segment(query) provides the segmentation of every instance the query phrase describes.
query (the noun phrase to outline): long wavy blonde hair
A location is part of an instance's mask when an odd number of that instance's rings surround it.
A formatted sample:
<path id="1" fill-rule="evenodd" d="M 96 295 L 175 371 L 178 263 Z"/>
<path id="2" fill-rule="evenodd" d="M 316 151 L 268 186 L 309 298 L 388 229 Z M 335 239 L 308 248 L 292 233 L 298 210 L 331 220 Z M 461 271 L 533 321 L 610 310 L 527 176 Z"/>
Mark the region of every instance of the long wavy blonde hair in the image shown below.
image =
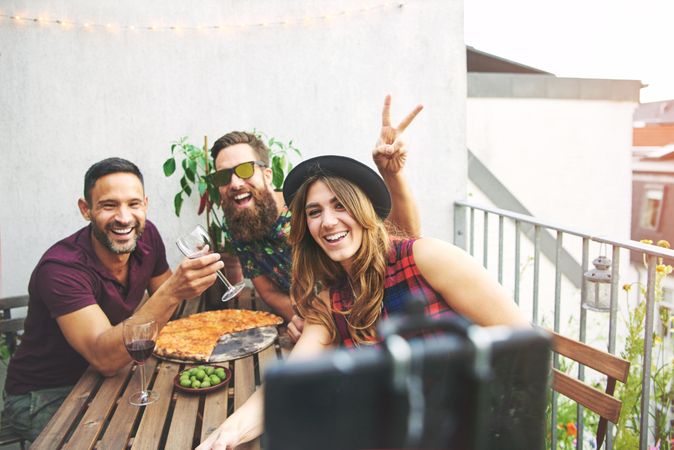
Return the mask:
<path id="1" fill-rule="evenodd" d="M 355 343 L 359 344 L 369 342 L 377 335 L 375 323 L 381 312 L 383 302 L 389 240 L 387 231 L 383 222 L 376 213 L 370 200 L 360 188 L 353 183 L 343 178 L 321 174 L 308 178 L 297 191 L 290 207 L 292 214 L 289 241 L 293 247 L 292 258 L 291 296 L 296 303 L 300 313 L 307 321 L 324 325 L 329 331 L 333 342 L 337 341 L 337 334 L 332 305 L 327 305 L 316 296 L 317 286 L 328 288 L 341 284 L 345 281 L 350 285 L 354 295 L 354 303 L 349 311 L 334 311 L 346 316 L 349 332 Z M 353 219 L 363 227 L 362 242 L 360 247 L 353 256 L 350 273 L 346 273 L 341 264 L 330 259 L 315 241 L 308 230 L 305 209 L 309 187 L 318 180 L 324 182 Z"/>

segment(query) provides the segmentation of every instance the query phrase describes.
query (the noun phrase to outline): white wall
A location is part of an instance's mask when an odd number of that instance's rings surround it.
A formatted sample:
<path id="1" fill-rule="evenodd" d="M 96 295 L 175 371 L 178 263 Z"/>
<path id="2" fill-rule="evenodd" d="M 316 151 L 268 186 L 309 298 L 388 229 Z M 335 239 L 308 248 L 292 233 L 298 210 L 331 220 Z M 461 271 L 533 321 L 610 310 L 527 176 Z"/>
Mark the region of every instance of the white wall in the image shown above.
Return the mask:
<path id="1" fill-rule="evenodd" d="M 537 218 L 616 239 L 629 239 L 631 208 L 631 146 L 632 114 L 637 104 L 628 102 L 546 99 L 470 98 L 467 103 L 467 146 Z"/>
<path id="2" fill-rule="evenodd" d="M 75 209 L 85 171 L 92 163 L 109 156 L 121 156 L 136 162 L 144 173 L 150 204 L 149 218 L 157 224 L 166 242 L 172 265 L 179 260 L 172 240 L 198 218 L 186 211 L 179 221 L 172 213 L 172 200 L 178 185 L 177 178 L 166 179 L 160 171 L 171 141 L 186 134 L 198 145 L 207 134 L 211 142 L 229 130 L 255 128 L 286 141 L 292 138 L 307 157 L 328 153 L 348 154 L 371 164 L 370 151 L 377 137 L 382 101 L 387 92 L 393 95 L 394 118 L 400 118 L 420 101 L 426 108 L 406 133 L 410 148 L 408 173 L 422 212 L 425 234 L 451 239 L 452 200 L 464 196 L 466 183 L 465 140 L 465 49 L 463 39 L 463 1 L 413 0 L 398 8 L 398 3 L 381 0 L 328 0 L 258 1 L 210 0 L 186 2 L 176 0 L 122 1 L 6 0 L 0 6 L 0 14 L 73 20 L 81 26 L 0 19 L 0 175 L 0 234 L 2 266 L 0 296 L 25 292 L 31 271 L 42 253 L 52 244 L 85 224 Z M 126 25 L 240 25 L 287 20 L 289 25 L 243 26 L 225 31 L 85 29 L 83 23 Z M 373 6 L 372 10 L 298 23 L 299 19 Z"/>

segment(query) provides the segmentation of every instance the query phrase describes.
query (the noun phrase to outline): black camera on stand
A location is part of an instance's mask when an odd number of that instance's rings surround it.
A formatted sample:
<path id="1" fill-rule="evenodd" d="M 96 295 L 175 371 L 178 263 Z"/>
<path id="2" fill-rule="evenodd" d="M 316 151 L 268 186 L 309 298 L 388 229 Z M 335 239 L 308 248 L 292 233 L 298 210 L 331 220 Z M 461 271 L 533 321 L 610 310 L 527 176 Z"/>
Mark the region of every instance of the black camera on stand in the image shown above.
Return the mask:
<path id="1" fill-rule="evenodd" d="M 544 448 L 546 394 L 550 360 L 551 340 L 545 332 L 534 328 L 478 327 L 457 316 L 429 318 L 423 315 L 423 306 L 411 301 L 412 310 L 405 314 L 391 317 L 380 324 L 381 345 L 353 350 L 334 350 L 314 360 L 284 363 L 267 371 L 265 391 L 265 448 L 272 450 L 301 449 L 465 449 L 470 450 Z"/>

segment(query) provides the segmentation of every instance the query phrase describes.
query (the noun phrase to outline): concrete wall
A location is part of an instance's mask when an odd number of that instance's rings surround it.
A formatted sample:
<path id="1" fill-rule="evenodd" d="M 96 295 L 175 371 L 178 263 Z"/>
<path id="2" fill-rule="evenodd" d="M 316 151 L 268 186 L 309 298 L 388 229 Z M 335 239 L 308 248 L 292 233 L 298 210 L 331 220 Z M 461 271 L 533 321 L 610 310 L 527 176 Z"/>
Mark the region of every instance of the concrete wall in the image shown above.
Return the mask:
<path id="1" fill-rule="evenodd" d="M 616 239 L 630 239 L 631 162 L 631 116 L 637 104 L 628 102 L 544 99 L 471 98 L 467 104 L 467 142 L 470 149 L 524 205 L 538 218 L 600 235 L 606 235 Z"/>
<path id="2" fill-rule="evenodd" d="M 186 134 L 198 145 L 207 134 L 211 141 L 230 130 L 256 128 L 285 141 L 293 139 L 307 157 L 328 153 L 346 154 L 371 164 L 370 152 L 378 133 L 382 101 L 387 92 L 393 95 L 394 119 L 401 117 L 420 101 L 426 108 L 407 132 L 410 151 L 408 174 L 421 208 L 425 234 L 451 239 L 452 201 L 464 196 L 466 183 L 465 130 L 465 49 L 463 39 L 463 2 L 435 0 L 396 2 L 377 0 L 309 0 L 240 2 L 232 0 L 206 0 L 196 3 L 168 0 L 91 2 L 82 0 L 5 1 L 0 6 L 0 14 L 49 19 L 40 23 L 0 18 L 0 208 L 1 276 L 0 295 L 24 293 L 33 267 L 47 247 L 85 224 L 76 208 L 85 169 L 100 159 L 114 155 L 134 160 L 145 174 L 150 216 L 164 236 L 172 265 L 179 261 L 173 239 L 198 219 L 187 204 L 180 220 L 173 215 L 172 200 L 178 185 L 178 178 L 166 179 L 160 170 L 173 140 Z M 195 25 L 244 25 L 217 30 L 146 30 L 140 26 Z M 79 22 L 65 26 L 50 22 L 57 19 Z M 110 28 L 81 26 L 85 23 L 114 25 Z M 325 20 L 316 17 L 352 10 Z M 135 25 L 137 29 L 120 29 L 119 25 Z"/>

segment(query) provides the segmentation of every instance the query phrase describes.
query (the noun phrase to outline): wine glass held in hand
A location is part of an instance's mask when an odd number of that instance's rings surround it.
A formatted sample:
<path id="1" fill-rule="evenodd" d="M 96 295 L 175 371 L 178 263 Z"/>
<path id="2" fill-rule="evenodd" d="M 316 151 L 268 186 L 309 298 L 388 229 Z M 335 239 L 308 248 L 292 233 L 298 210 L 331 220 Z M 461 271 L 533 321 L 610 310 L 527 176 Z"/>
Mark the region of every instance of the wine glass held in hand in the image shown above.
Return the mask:
<path id="1" fill-rule="evenodd" d="M 176 243 L 181 252 L 188 258 L 195 259 L 208 254 L 213 247 L 210 237 L 206 230 L 200 225 L 196 225 L 190 232 L 181 236 Z M 221 299 L 224 303 L 238 295 L 245 285 L 243 281 L 233 285 L 229 282 L 221 270 L 216 273 L 219 279 L 223 282 L 227 289 Z"/>
<path id="2" fill-rule="evenodd" d="M 159 398 L 159 394 L 153 391 L 147 390 L 144 365 L 145 361 L 151 356 L 154 349 L 158 331 L 158 327 L 156 321 L 149 319 L 131 317 L 123 322 L 123 336 L 125 347 L 132 358 L 140 368 L 141 378 L 141 391 L 131 395 L 129 399 L 130 404 L 138 406 L 143 406 L 154 402 Z"/>

